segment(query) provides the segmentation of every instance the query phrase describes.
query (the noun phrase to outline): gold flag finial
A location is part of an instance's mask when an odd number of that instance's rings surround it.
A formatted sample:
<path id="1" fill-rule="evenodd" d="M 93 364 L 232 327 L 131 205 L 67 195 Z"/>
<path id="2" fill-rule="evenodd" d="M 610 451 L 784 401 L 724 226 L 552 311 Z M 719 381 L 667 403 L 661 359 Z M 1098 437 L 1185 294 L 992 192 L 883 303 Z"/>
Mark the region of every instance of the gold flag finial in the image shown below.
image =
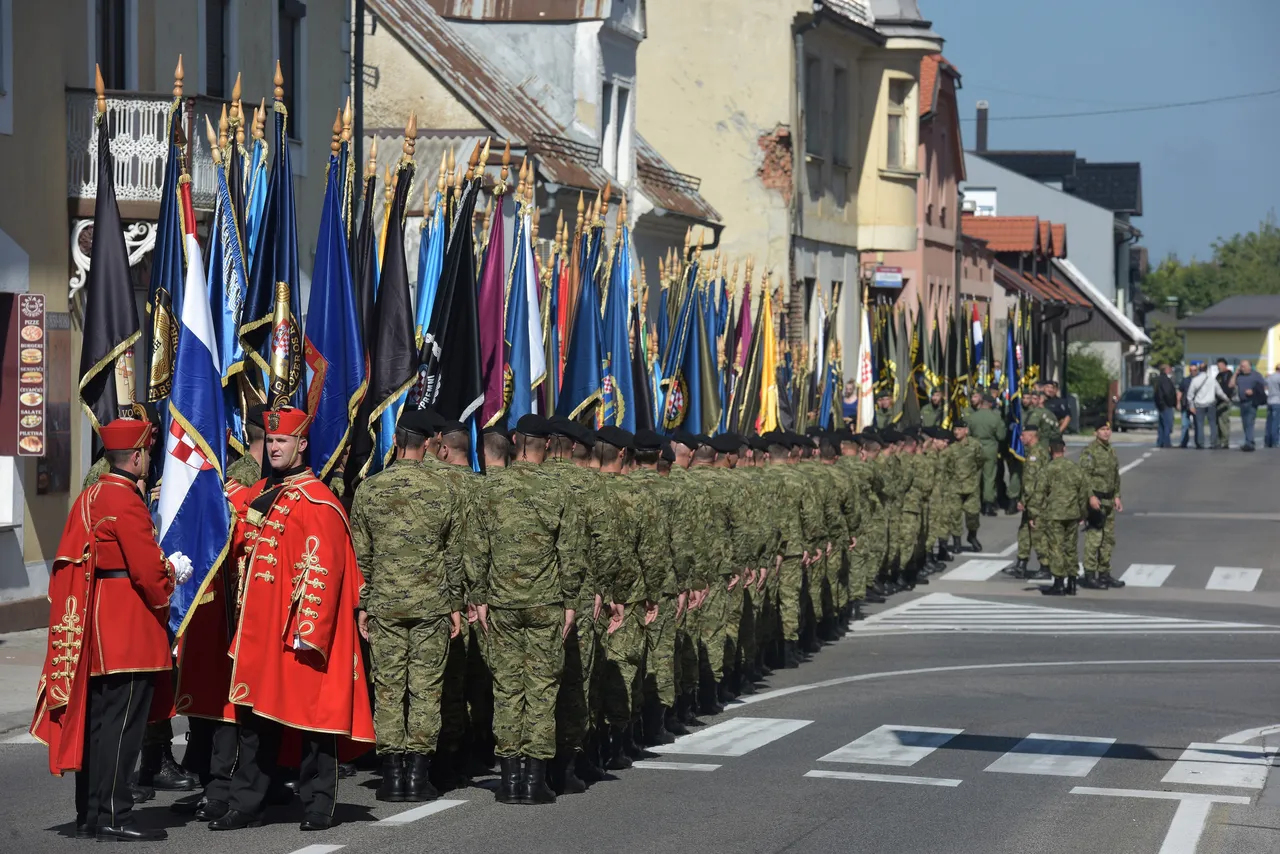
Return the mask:
<path id="1" fill-rule="evenodd" d="M 384 199 L 389 204 L 392 200 L 394 189 L 393 176 L 390 164 L 385 167 L 384 178 Z"/>
<path id="2" fill-rule="evenodd" d="M 216 166 L 222 164 L 222 156 L 221 147 L 211 121 L 206 114 L 206 134 L 212 153 L 212 158 Z"/>
<path id="3" fill-rule="evenodd" d="M 237 71 L 237 75 L 233 86 L 231 98 L 233 102 L 239 102 L 242 96 L 241 79 L 241 73 Z"/>
<path id="4" fill-rule="evenodd" d="M 504 144 L 504 148 L 501 161 L 502 165 L 500 175 L 500 179 L 504 187 L 509 175 L 510 157 L 510 141 L 506 140 Z"/>
<path id="5" fill-rule="evenodd" d="M 417 123 L 416 114 L 411 110 L 405 130 L 405 134 L 402 149 L 404 162 L 412 161 L 416 145 Z"/>
<path id="6" fill-rule="evenodd" d="M 606 185 L 601 196 L 598 199 L 602 198 L 602 203 L 600 207 L 599 214 L 601 218 L 607 216 L 608 209 L 612 191 L 611 182 L 606 182 Z"/>
<path id="7" fill-rule="evenodd" d="M 184 85 L 183 87 L 184 74 L 182 54 L 179 55 L 174 74 L 173 95 L 174 98 L 181 98 L 183 95 Z"/>
<path id="8" fill-rule="evenodd" d="M 446 174 L 448 163 L 448 152 L 442 150 L 440 166 L 437 178 L 436 187 L 438 193 L 443 193 L 446 187 Z"/>
<path id="9" fill-rule="evenodd" d="M 341 145 L 342 123 L 342 114 L 340 109 L 335 116 L 335 121 L 332 128 L 331 149 L 332 155 L 336 157 L 338 155 Z"/>
<path id="10" fill-rule="evenodd" d="M 99 64 L 95 66 L 95 89 L 98 113 L 102 115 L 106 113 L 107 107 L 105 95 L 105 87 Z"/>
<path id="11" fill-rule="evenodd" d="M 619 229 L 626 226 L 627 222 L 627 198 L 625 194 L 620 199 L 617 217 L 617 226 Z"/>
<path id="12" fill-rule="evenodd" d="M 689 257 L 693 227 L 689 226 L 686 230 L 686 233 L 684 241 L 684 259 L 687 261 Z"/>
<path id="13" fill-rule="evenodd" d="M 375 177 L 377 173 L 376 167 L 377 155 L 377 138 L 375 135 L 371 140 L 368 159 L 366 167 L 366 178 L 371 177 Z"/>
<path id="14" fill-rule="evenodd" d="M 534 207 L 531 217 L 531 242 L 536 246 L 538 238 L 540 219 L 540 210 Z"/>
<path id="15" fill-rule="evenodd" d="M 281 62 L 277 60 L 273 77 L 273 97 L 275 101 L 282 101 L 284 96 L 284 91 L 283 87 L 284 81 L 281 68 Z"/>
<path id="16" fill-rule="evenodd" d="M 353 115 L 350 96 L 348 96 L 342 113 L 342 138 L 344 142 L 350 142 L 352 137 L 353 119 Z"/>
<path id="17" fill-rule="evenodd" d="M 255 111 L 255 118 L 253 130 L 253 137 L 257 140 L 261 140 L 265 138 L 265 123 L 266 119 L 265 98 L 260 101 L 259 107 Z"/>
<path id="18" fill-rule="evenodd" d="M 218 125 L 218 135 L 217 140 L 219 148 L 226 149 L 228 142 L 228 132 L 229 122 L 228 117 L 227 106 L 224 102 L 222 106 L 221 113 Z"/>
<path id="19" fill-rule="evenodd" d="M 467 179 L 474 177 L 476 167 L 479 162 L 482 149 L 486 150 L 486 157 L 489 137 L 482 142 L 478 140 L 468 161 L 468 167 Z"/>

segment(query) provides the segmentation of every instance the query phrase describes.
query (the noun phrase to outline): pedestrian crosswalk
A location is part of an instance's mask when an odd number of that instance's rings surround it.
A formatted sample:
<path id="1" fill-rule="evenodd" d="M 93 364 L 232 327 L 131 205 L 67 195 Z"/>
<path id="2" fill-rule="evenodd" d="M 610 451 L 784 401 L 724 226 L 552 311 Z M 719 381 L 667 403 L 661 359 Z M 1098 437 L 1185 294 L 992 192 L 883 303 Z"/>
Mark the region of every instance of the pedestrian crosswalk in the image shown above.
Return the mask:
<path id="1" fill-rule="evenodd" d="M 650 749 L 665 756 L 635 762 L 636 768 L 666 771 L 714 772 L 733 765 L 704 763 L 699 757 L 726 757 L 720 763 L 734 762 L 772 745 L 773 757 L 792 756 L 805 747 L 818 754 L 805 778 L 851 782 L 955 787 L 979 775 L 1013 775 L 1077 779 L 1107 777 L 1098 767 L 1105 761 L 1125 762 L 1140 754 L 1151 785 L 1232 789 L 1263 790 L 1272 767 L 1280 767 L 1280 746 L 1192 742 L 1179 754 L 1165 747 L 1166 755 L 1154 763 L 1152 749 L 1125 742 L 1113 736 L 1035 732 L 991 734 L 988 729 L 911 724 L 881 724 L 841 745 L 828 734 L 809 734 L 801 740 L 789 739 L 814 721 L 742 716 L 729 719 L 706 729 L 677 739 L 674 744 Z"/>
<path id="2" fill-rule="evenodd" d="M 1280 634 L 1280 625 L 1270 625 L 1163 617 L 1090 610 L 1074 607 L 1056 607 L 989 601 L 943 593 L 933 593 L 871 616 L 855 624 L 849 638 L 862 634 L 957 632 L 1061 635 L 1256 633 Z"/>
<path id="3" fill-rule="evenodd" d="M 1210 568 L 1202 566 L 1183 566 L 1180 572 L 1177 564 L 1134 563 L 1123 569 L 1115 567 L 1112 572 L 1129 587 L 1145 588 L 1202 586 L 1206 591 L 1253 592 L 1265 574 L 1262 568 L 1223 566 L 1212 567 L 1207 582 L 1203 582 L 1205 570 Z M 1011 556 L 1004 559 L 976 558 L 964 560 L 939 576 L 940 580 L 973 582 L 1013 580 L 1002 571 L 1011 566 L 1015 558 Z"/>

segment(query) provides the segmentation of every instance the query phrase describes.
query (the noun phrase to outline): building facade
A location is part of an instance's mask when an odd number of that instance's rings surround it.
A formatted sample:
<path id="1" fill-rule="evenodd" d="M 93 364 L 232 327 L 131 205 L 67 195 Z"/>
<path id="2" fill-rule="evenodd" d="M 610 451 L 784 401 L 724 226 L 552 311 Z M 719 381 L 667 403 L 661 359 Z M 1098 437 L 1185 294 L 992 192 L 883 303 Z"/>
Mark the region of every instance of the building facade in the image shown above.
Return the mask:
<path id="1" fill-rule="evenodd" d="M 45 308 L 48 441 L 44 457 L 0 457 L 0 603 L 33 600 L 27 608 L 44 619 L 48 569 L 68 509 L 89 463 L 90 433 L 76 397 L 82 298 L 74 292 L 86 282 L 95 192 L 93 70 L 100 65 L 106 86 L 116 187 L 140 309 L 147 289 L 163 171 L 165 119 L 173 94 L 177 58 L 183 55 L 183 113 L 197 214 L 206 219 L 212 208 L 213 167 L 203 131 L 205 115 L 216 121 L 239 72 L 246 109 L 271 93 L 275 61 L 282 59 L 295 167 L 300 256 L 305 287 L 314 252 L 333 115 L 347 97 L 349 62 L 333 60 L 348 53 L 351 42 L 349 3 L 337 0 L 0 0 L 0 183 L 9 199 L 23 202 L 0 206 L 0 295 L 10 301 L 24 294 L 42 294 Z"/>

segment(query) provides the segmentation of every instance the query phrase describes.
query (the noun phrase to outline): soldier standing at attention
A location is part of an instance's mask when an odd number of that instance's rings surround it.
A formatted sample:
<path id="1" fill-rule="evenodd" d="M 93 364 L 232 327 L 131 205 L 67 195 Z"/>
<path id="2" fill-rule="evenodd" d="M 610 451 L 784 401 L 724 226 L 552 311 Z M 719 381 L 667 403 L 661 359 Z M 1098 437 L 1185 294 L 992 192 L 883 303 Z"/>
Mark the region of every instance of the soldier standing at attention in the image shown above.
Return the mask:
<path id="1" fill-rule="evenodd" d="M 982 546 L 977 536 L 980 524 L 980 483 L 984 460 L 982 448 L 976 439 L 970 435 L 968 425 L 962 421 L 957 421 L 953 430 L 956 440 L 951 448 L 952 468 L 957 496 L 955 509 L 951 514 L 953 548 L 958 555 L 961 550 L 961 527 L 962 521 L 967 534 L 967 541 L 973 552 L 982 552 Z"/>
<path id="2" fill-rule="evenodd" d="M 1035 509 L 1035 517 L 1028 524 L 1041 533 L 1045 556 L 1053 576 L 1053 586 L 1040 588 L 1043 595 L 1075 595 L 1077 567 L 1077 531 L 1087 503 L 1087 488 L 1084 477 L 1078 466 L 1066 459 L 1064 443 L 1060 440 L 1049 446 L 1052 458 L 1037 475 L 1032 505 Z"/>
<path id="3" fill-rule="evenodd" d="M 930 393 L 930 401 L 920 408 L 921 426 L 932 428 L 941 427 L 946 416 L 946 407 L 943 401 L 943 395 L 940 388 L 934 387 Z"/>
<path id="4" fill-rule="evenodd" d="M 360 597 L 359 623 L 362 636 L 369 640 L 374 671 L 376 745 L 383 762 L 383 779 L 375 795 L 380 801 L 417 802 L 434 799 L 438 794 L 429 781 L 430 763 L 437 750 L 441 726 L 441 700 L 451 639 L 460 635 L 465 562 L 475 551 L 467 540 L 468 494 L 443 470 L 425 463 L 429 441 L 434 441 L 437 417 L 428 410 L 406 409 L 397 423 L 394 464 L 362 481 L 354 497 L 351 518 L 353 542 L 366 582 Z"/>
<path id="5" fill-rule="evenodd" d="M 1039 512 L 1034 500 L 1036 493 L 1036 481 L 1045 466 L 1044 452 L 1047 445 L 1041 445 L 1039 424 L 1033 420 L 1025 426 L 1023 436 L 1025 455 L 1023 466 L 1023 497 L 1017 506 L 1022 515 L 1017 535 L 1017 558 L 1009 573 L 1020 578 L 1047 578 L 1049 574 L 1044 568 L 1045 557 L 1042 542 L 1043 534 L 1033 528 L 1032 523 Z M 1034 546 L 1041 563 L 1041 571 L 1033 573 L 1028 570 L 1028 563 Z"/>
<path id="6" fill-rule="evenodd" d="M 1092 589 L 1122 588 L 1126 583 L 1112 577 L 1110 570 L 1112 553 L 1115 543 L 1115 515 L 1124 511 L 1120 493 L 1120 477 L 1118 461 L 1114 448 L 1110 444 L 1112 431 L 1110 423 L 1105 423 L 1096 430 L 1094 441 L 1083 450 L 1078 464 L 1085 477 L 1090 494 L 1088 501 L 1087 526 L 1085 534 L 1084 570 L 1085 576 L 1081 586 Z"/>
<path id="7" fill-rule="evenodd" d="M 173 586 L 190 576 L 191 562 L 178 552 L 166 559 L 156 541 L 153 524 L 137 485 L 149 469 L 152 425 L 140 419 L 117 419 L 99 429 L 109 470 L 75 500 L 56 553 L 65 556 L 55 560 L 49 586 L 50 612 L 47 652 L 30 733 L 48 747 L 49 769 L 56 775 L 75 770 L 76 837 L 126 841 L 164 840 L 164 829 L 140 828 L 133 821 L 134 797 L 128 781 L 139 754 L 157 680 L 168 680 L 172 662 L 166 625 Z M 99 622 L 98 614 L 111 616 Z"/>
<path id="8" fill-rule="evenodd" d="M 970 433 L 981 447 L 982 458 L 981 479 L 981 513 L 988 516 L 996 516 L 997 484 L 997 464 L 1000 447 L 1007 437 L 1007 428 L 1002 417 L 995 409 L 995 399 L 989 396 L 982 396 L 981 406 L 968 420 Z"/>
<path id="9" fill-rule="evenodd" d="M 488 563 L 476 595 L 488 608 L 490 656 L 495 705 L 494 737 L 501 768 L 496 800 L 501 803 L 541 804 L 554 802 L 555 794 L 546 783 L 547 763 L 556 756 L 556 700 L 562 676 L 565 640 L 574 626 L 576 608 L 584 578 L 587 534 L 579 502 L 562 485 L 556 471 L 540 465 L 546 458 L 550 431 L 545 417 L 527 414 L 519 420 L 515 434 L 515 459 L 507 467 L 486 473 L 484 494 L 490 505 L 478 509 L 477 516 L 487 523 Z"/>
<path id="10" fill-rule="evenodd" d="M 874 425 L 876 429 L 881 430 L 891 427 L 893 423 L 892 403 L 893 399 L 891 394 L 883 393 L 876 398 L 876 410 L 874 414 Z"/>

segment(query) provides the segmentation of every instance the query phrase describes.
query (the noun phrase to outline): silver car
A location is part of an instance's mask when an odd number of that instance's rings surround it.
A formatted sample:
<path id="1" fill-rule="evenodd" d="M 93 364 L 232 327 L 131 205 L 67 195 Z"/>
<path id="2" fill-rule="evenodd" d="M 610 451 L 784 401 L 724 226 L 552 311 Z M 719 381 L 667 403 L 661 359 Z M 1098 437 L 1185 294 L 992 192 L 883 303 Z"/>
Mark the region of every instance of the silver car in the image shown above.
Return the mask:
<path id="1" fill-rule="evenodd" d="M 1158 425 L 1158 413 L 1154 399 L 1153 386 L 1135 386 L 1125 391 L 1118 400 L 1114 412 L 1115 427 L 1122 432 L 1131 429 L 1156 429 Z"/>

